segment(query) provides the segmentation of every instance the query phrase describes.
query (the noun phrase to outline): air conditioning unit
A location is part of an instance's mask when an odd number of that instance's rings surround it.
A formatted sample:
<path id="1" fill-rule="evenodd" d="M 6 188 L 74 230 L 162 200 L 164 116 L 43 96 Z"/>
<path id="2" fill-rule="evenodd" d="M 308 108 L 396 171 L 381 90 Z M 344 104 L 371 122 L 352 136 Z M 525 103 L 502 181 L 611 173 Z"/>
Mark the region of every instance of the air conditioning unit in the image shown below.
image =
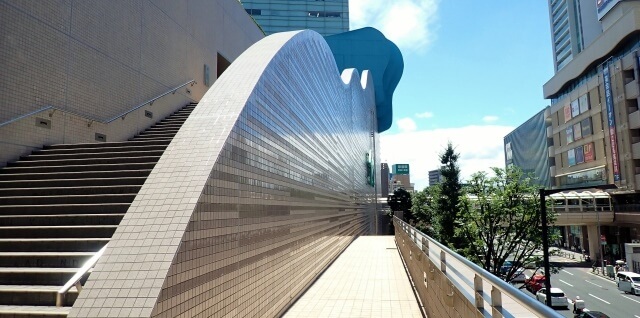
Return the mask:
<path id="1" fill-rule="evenodd" d="M 640 240 L 632 240 L 631 243 L 640 243 Z"/>

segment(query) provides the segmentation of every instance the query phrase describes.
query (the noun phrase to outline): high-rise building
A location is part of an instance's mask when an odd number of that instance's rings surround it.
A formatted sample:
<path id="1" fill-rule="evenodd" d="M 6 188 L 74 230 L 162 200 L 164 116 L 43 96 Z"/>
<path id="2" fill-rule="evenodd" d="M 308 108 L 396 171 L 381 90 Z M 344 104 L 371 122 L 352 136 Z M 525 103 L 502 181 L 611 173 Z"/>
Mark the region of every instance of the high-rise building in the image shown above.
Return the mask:
<path id="1" fill-rule="evenodd" d="M 384 199 L 385 198 L 392 192 L 390 186 L 390 172 L 389 167 L 387 163 L 381 163 L 381 170 L 380 168 L 381 178 L 380 182 L 381 186 L 381 195 Z"/>
<path id="2" fill-rule="evenodd" d="M 437 184 L 441 183 L 442 177 L 440 170 L 441 169 L 435 169 L 437 170 L 432 170 L 428 172 L 429 184 L 429 186 L 433 186 Z"/>
<path id="3" fill-rule="evenodd" d="M 575 199 L 558 200 L 562 214 L 555 223 L 564 227 L 565 244 L 579 242 L 592 256 L 602 254 L 608 260 L 624 257 L 624 244 L 640 239 L 640 111 L 639 106 L 640 88 L 639 31 L 640 1 L 601 0 L 567 1 L 549 1 L 549 8 L 556 73 L 543 87 L 543 95 L 552 101 L 545 119 L 552 124 L 547 129 L 547 136 L 553 138 L 553 143 L 547 147 L 552 164 L 549 171 L 553 187 L 567 190 L 590 187 L 607 188 L 611 199 L 611 206 L 598 196 L 587 194 Z M 599 237 L 607 242 L 606 248 L 601 248 Z"/>
<path id="4" fill-rule="evenodd" d="M 596 7 L 593 0 L 549 0 L 549 7 L 550 23 L 555 72 L 561 69 L 586 47 L 590 45 L 602 32 L 601 25 L 596 17 Z"/>
<path id="5" fill-rule="evenodd" d="M 325 36 L 345 32 L 349 30 L 349 11 L 348 0 L 243 0 L 241 2 L 245 9 L 255 20 L 264 31 L 268 35 L 278 32 L 307 29 L 313 30 Z"/>

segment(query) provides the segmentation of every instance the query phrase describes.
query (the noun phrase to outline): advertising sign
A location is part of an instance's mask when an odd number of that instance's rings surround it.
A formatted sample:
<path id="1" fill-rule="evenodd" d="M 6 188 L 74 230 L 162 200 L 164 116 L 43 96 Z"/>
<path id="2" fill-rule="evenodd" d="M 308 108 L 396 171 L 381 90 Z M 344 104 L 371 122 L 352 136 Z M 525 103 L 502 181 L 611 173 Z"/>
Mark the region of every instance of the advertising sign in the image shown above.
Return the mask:
<path id="1" fill-rule="evenodd" d="M 569 121 L 572 117 L 571 116 L 571 107 L 568 105 L 567 104 L 564 108 L 564 121 L 565 123 Z"/>
<path id="2" fill-rule="evenodd" d="M 578 123 L 574 125 L 573 124 L 574 140 L 578 140 L 582 138 L 582 130 L 580 126 L 580 123 Z"/>
<path id="3" fill-rule="evenodd" d="M 568 144 L 574 141 L 573 134 L 573 126 L 570 126 L 566 128 L 566 136 L 567 144 Z"/>
<path id="4" fill-rule="evenodd" d="M 582 146 L 580 147 L 575 148 L 575 156 L 576 164 L 579 164 L 584 162 L 584 155 L 583 148 Z"/>
<path id="5" fill-rule="evenodd" d="M 580 125 L 581 127 L 582 133 L 582 137 L 586 137 L 592 134 L 591 123 L 591 119 L 590 117 L 581 121 Z"/>
<path id="6" fill-rule="evenodd" d="M 589 103 L 588 94 L 585 94 L 579 97 L 579 103 L 580 113 L 583 113 L 589 110 L 590 106 Z"/>
<path id="7" fill-rule="evenodd" d="M 570 149 L 568 152 L 568 162 L 569 166 L 571 166 L 576 165 L 575 150 L 576 149 Z"/>
<path id="8" fill-rule="evenodd" d="M 610 76 L 609 66 L 605 65 L 603 69 L 603 77 L 605 94 L 606 108 L 607 118 L 609 129 L 609 134 L 612 158 L 614 181 L 617 182 L 621 180 L 620 169 L 620 165 L 618 156 L 617 137 L 615 121 L 614 105 L 613 100 L 613 95 Z"/>
<path id="9" fill-rule="evenodd" d="M 572 118 L 577 116 L 580 114 L 580 110 L 579 103 L 578 99 L 571 101 L 571 116 Z"/>
<path id="10" fill-rule="evenodd" d="M 597 14 L 598 20 L 602 20 L 603 16 L 613 8 L 617 3 L 621 1 L 622 0 L 596 0 L 597 12 Z"/>
<path id="11" fill-rule="evenodd" d="M 409 164 L 396 164 L 394 165 L 393 166 L 393 173 L 396 175 L 408 175 L 409 173 Z"/>
<path id="12" fill-rule="evenodd" d="M 586 144 L 583 147 L 584 162 L 590 162 L 595 160 L 595 155 L 594 146 L 594 142 Z"/>

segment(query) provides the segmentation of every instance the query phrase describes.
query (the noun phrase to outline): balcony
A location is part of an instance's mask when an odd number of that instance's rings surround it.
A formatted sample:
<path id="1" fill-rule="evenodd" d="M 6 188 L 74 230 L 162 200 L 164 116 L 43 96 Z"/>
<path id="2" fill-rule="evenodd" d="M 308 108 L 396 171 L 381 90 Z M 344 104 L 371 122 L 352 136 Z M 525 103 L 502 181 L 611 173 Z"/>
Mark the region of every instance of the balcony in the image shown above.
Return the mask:
<path id="1" fill-rule="evenodd" d="M 636 142 L 632 144 L 632 155 L 633 159 L 640 159 L 640 142 Z"/>
<path id="2" fill-rule="evenodd" d="M 629 128 L 632 129 L 636 129 L 640 128 L 640 110 L 638 111 L 636 111 L 629 114 Z"/>
<path id="3" fill-rule="evenodd" d="M 626 99 L 633 99 L 638 97 L 639 95 L 638 85 L 637 81 L 633 80 L 625 85 L 625 93 Z"/>

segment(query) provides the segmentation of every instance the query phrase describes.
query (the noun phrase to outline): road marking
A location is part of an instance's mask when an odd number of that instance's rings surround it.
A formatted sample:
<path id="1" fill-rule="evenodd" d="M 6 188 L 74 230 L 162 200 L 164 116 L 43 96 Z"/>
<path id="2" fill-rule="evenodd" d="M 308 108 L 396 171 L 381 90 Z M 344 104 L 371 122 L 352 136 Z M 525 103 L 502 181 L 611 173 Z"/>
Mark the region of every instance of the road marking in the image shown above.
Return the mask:
<path id="1" fill-rule="evenodd" d="M 589 295 L 603 302 L 605 302 L 605 303 L 610 305 L 610 302 L 604 300 L 600 298 L 589 293 L 588 295 Z"/>
<path id="2" fill-rule="evenodd" d="M 640 316 L 634 315 L 636 318 L 640 318 Z"/>
<path id="3" fill-rule="evenodd" d="M 629 297 L 622 295 L 621 296 L 623 297 L 638 303 L 640 303 L 640 301 L 635 300 Z M 639 316 L 635 316 L 639 318 L 640 318 Z"/>
<path id="4" fill-rule="evenodd" d="M 565 270 L 561 270 L 564 272 L 568 274 L 573 276 L 574 274 L 569 272 Z"/>
<path id="5" fill-rule="evenodd" d="M 590 275 L 592 275 L 603 280 L 611 283 L 616 284 L 616 282 L 601 276 L 593 273 Z"/>
<path id="6" fill-rule="evenodd" d="M 602 286 L 600 285 L 598 285 L 587 280 L 585 280 L 586 282 L 599 287 L 602 288 Z"/>
<path id="7" fill-rule="evenodd" d="M 574 286 L 562 280 L 558 280 L 561 282 L 572 287 L 574 287 Z"/>

